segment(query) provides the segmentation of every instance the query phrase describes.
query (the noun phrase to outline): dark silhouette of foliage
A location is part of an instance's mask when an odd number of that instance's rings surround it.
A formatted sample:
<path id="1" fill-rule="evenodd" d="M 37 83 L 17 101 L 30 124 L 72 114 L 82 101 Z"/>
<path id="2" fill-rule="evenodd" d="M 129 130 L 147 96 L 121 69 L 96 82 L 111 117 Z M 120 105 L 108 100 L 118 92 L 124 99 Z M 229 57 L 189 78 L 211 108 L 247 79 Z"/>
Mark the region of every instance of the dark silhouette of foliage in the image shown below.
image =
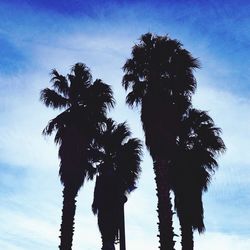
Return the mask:
<path id="1" fill-rule="evenodd" d="M 206 112 L 194 109 L 190 109 L 184 117 L 181 123 L 180 135 L 179 136 L 177 142 L 176 158 L 173 160 L 172 171 L 173 190 L 175 195 L 175 208 L 180 221 L 182 237 L 182 250 L 189 250 L 193 249 L 193 230 L 198 230 L 201 234 L 205 229 L 203 218 L 204 217 L 202 199 L 202 193 L 207 190 L 211 177 L 218 165 L 216 158 L 217 155 L 225 151 L 225 146 L 223 141 L 220 136 L 221 130 L 215 126 L 213 121 L 209 115 Z"/>
<path id="2" fill-rule="evenodd" d="M 141 142 L 135 138 L 130 138 L 131 133 L 125 122 L 117 125 L 116 125 L 114 121 L 108 118 L 101 134 L 97 139 L 99 150 L 99 160 L 97 167 L 99 175 L 96 179 L 96 182 L 93 202 L 92 207 L 93 213 L 98 215 L 98 224 L 102 237 L 103 246 L 102 247 L 103 250 L 114 250 L 115 239 L 118 238 L 118 229 L 120 232 L 120 238 L 125 248 L 125 240 L 121 238 L 121 230 L 123 230 L 124 204 L 127 199 L 126 195 L 135 189 L 136 182 L 139 176 L 141 170 L 140 167 L 142 148 Z"/>
<path id="3" fill-rule="evenodd" d="M 60 166 L 59 173 L 61 182 L 64 186 L 63 195 L 63 207 L 62 211 L 61 238 L 59 249 L 64 250 L 70 250 L 72 246 L 72 242 L 74 229 L 74 221 L 76 197 L 79 190 L 83 184 L 86 178 L 92 178 L 96 170 L 93 165 L 95 157 L 94 152 L 93 141 L 95 137 L 99 132 L 103 123 L 106 119 L 106 113 L 109 108 L 113 107 L 114 103 L 110 86 L 104 83 L 99 79 L 92 81 L 92 77 L 89 69 L 85 64 L 77 63 L 71 68 L 71 73 L 66 76 L 61 75 L 54 69 L 51 74 L 52 89 L 46 88 L 41 91 L 41 101 L 48 107 L 55 109 L 64 109 L 64 111 L 50 121 L 43 131 L 43 135 L 50 135 L 55 132 L 54 142 L 59 145 L 59 152 Z"/>
<path id="4" fill-rule="evenodd" d="M 157 186 L 158 206 L 160 250 L 174 250 L 174 243 L 173 239 L 174 235 L 172 224 L 172 214 L 170 194 L 170 175 L 169 170 L 170 166 L 170 162 L 174 153 L 176 142 L 180 127 L 180 123 L 184 114 L 191 104 L 191 96 L 194 92 L 196 87 L 196 81 L 193 75 L 193 70 L 199 67 L 199 62 L 186 50 L 182 48 L 182 44 L 179 41 L 170 39 L 168 36 L 155 36 L 149 33 L 141 35 L 140 42 L 133 47 L 132 52 L 132 58 L 128 59 L 123 67 L 125 74 L 123 78 L 123 85 L 126 90 L 130 90 L 127 96 L 126 103 L 131 106 L 141 105 L 141 119 L 145 135 L 146 145 L 153 159 L 156 184 Z"/>

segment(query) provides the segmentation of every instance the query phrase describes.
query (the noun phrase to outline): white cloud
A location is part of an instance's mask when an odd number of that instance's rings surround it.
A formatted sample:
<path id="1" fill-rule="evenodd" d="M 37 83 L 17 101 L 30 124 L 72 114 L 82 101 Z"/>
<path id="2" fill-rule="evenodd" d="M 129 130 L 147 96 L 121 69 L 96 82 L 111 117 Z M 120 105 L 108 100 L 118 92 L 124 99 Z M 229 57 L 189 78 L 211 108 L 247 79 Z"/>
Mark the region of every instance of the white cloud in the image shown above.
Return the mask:
<path id="1" fill-rule="evenodd" d="M 250 240 L 248 236 L 232 234 L 224 234 L 220 232 L 216 232 L 212 233 L 207 233 L 204 235 L 199 236 L 195 237 L 195 250 L 212 250 L 210 249 L 219 250 L 248 250 L 250 246 Z"/>

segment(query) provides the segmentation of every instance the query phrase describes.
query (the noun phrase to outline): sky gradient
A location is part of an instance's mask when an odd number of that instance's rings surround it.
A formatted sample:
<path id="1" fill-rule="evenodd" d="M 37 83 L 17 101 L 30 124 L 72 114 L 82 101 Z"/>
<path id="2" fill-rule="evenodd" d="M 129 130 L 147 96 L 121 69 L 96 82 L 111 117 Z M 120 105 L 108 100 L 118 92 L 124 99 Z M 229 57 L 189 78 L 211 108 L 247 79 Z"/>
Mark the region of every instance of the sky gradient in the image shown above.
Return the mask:
<path id="1" fill-rule="evenodd" d="M 57 151 L 52 138 L 43 138 L 41 132 L 51 118 L 59 113 L 48 109 L 39 102 L 40 90 L 50 86 L 50 72 L 54 67 L 62 74 L 69 74 L 70 67 L 77 62 L 82 62 L 90 67 L 94 79 L 99 78 L 112 86 L 116 100 L 116 106 L 110 115 L 118 122 L 127 121 L 135 137 L 143 138 L 138 109 L 132 110 L 125 106 L 125 92 L 121 86 L 123 63 L 130 57 L 131 49 L 141 35 L 150 32 L 160 35 L 168 34 L 171 38 L 180 40 L 186 49 L 201 61 L 202 68 L 194 72 L 199 85 L 193 99 L 194 107 L 209 111 L 217 126 L 222 127 L 222 135 L 228 150 L 219 160 L 219 169 L 216 173 L 208 191 L 204 196 L 206 232 L 202 235 L 195 234 L 195 250 L 250 250 L 249 210 L 250 198 L 250 162 L 249 157 L 250 139 L 250 76 L 249 72 L 250 58 L 250 1 L 244 1 L 148 1 L 79 1 L 48 1 L 28 0 L 24 1 L 0 0 L 0 101 L 0 222 L 0 249 L 13 250 L 52 250 L 57 248 L 61 215 L 62 189 L 58 176 L 58 166 Z M 132 193 L 126 205 L 126 223 L 127 245 L 129 250 L 142 249 L 149 250 L 158 248 L 155 187 L 150 156 L 145 150 L 141 177 L 136 191 Z M 91 212 L 92 195 L 94 182 L 87 182 L 79 193 L 76 217 L 76 228 L 73 250 L 87 249 L 100 249 L 101 242 L 95 217 Z M 179 238 L 177 237 L 176 249 L 180 250 Z M 179 227 L 175 219 L 175 227 Z"/>

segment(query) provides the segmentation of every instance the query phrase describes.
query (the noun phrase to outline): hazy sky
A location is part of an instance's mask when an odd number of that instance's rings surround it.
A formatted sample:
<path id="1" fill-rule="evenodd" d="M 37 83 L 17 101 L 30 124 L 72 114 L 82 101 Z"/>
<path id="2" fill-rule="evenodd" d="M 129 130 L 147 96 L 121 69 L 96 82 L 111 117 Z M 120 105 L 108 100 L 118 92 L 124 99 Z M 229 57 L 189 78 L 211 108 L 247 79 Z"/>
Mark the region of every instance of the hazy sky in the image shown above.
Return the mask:
<path id="1" fill-rule="evenodd" d="M 250 213 L 250 162 L 249 158 L 250 140 L 250 84 L 249 68 L 250 62 L 250 2 L 241 0 L 237 1 L 202 1 L 84 1 L 0 0 L 0 9 L 0 135 L 0 249 L 13 250 L 57 250 L 61 216 L 62 190 L 58 176 L 58 166 L 57 151 L 52 138 L 43 138 L 41 132 L 51 118 L 59 113 L 48 109 L 39 102 L 40 89 L 50 86 L 50 72 L 54 67 L 63 74 L 69 73 L 70 67 L 77 62 L 83 62 L 90 67 L 94 78 L 101 78 L 113 88 L 117 104 L 111 115 L 119 122 L 127 120 L 135 136 L 143 139 L 138 110 L 131 110 L 125 106 L 125 92 L 121 86 L 122 67 L 126 59 L 130 57 L 131 48 L 143 33 L 150 32 L 160 35 L 168 34 L 172 38 L 180 40 L 186 49 L 201 61 L 202 68 L 194 73 L 199 84 L 194 99 L 194 106 L 208 111 L 215 121 L 216 125 L 222 128 L 227 151 L 219 160 L 220 166 L 214 177 L 208 192 L 204 196 L 206 232 L 202 237 L 195 233 L 195 250 L 250 250 L 250 229 L 249 225 Z M 142 166 L 143 171 L 136 191 L 132 193 L 126 205 L 126 220 L 127 248 L 131 250 L 143 249 L 147 250 L 158 249 L 155 187 L 151 159 L 145 150 Z M 95 217 L 91 213 L 93 183 L 87 182 L 79 193 L 76 217 L 76 229 L 73 250 L 87 249 L 100 249 L 101 242 Z M 180 250 L 180 238 L 176 237 L 176 249 Z M 175 219 L 175 228 L 179 227 Z"/>

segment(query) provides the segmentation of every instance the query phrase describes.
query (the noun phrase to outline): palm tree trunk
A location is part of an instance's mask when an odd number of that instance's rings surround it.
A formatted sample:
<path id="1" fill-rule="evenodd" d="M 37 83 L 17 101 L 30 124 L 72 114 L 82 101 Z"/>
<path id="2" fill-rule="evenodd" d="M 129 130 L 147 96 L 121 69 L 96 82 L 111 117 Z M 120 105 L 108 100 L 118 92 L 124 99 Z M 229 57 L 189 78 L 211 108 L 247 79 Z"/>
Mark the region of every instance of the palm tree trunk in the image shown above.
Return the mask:
<path id="1" fill-rule="evenodd" d="M 181 243 L 182 247 L 182 250 L 193 250 L 194 245 L 193 238 L 193 233 L 192 226 L 189 225 L 191 224 L 184 222 L 186 221 L 182 219 L 182 221 L 180 218 L 180 222 L 181 226 L 180 228 L 182 237 Z"/>
<path id="2" fill-rule="evenodd" d="M 110 208 L 110 209 L 106 210 L 108 209 L 101 210 L 103 209 L 99 209 L 98 214 L 98 223 L 99 227 L 102 237 L 102 250 L 115 250 L 115 240 L 117 228 L 118 227 L 117 222 L 119 210 L 115 209 Z"/>
<path id="3" fill-rule="evenodd" d="M 173 239 L 174 235 L 173 229 L 172 214 L 173 216 L 172 207 L 170 194 L 169 177 L 167 165 L 165 160 L 155 160 L 154 165 L 155 179 L 157 188 L 156 188 L 158 200 L 158 204 L 157 209 L 159 221 L 158 225 L 159 231 L 159 236 L 158 234 L 160 245 L 160 250 L 174 250 L 174 246 L 175 242 Z"/>
<path id="4" fill-rule="evenodd" d="M 76 207 L 76 201 L 77 191 L 75 191 L 67 187 L 64 187 L 63 194 L 63 199 L 62 220 L 60 232 L 61 231 L 59 250 L 71 250 L 72 246 L 73 237 L 74 231 L 74 219 Z"/>
<path id="5" fill-rule="evenodd" d="M 125 235 L 125 225 L 124 210 L 124 203 L 121 204 L 121 209 L 120 224 L 119 232 L 120 238 L 120 250 L 126 250 Z"/>

